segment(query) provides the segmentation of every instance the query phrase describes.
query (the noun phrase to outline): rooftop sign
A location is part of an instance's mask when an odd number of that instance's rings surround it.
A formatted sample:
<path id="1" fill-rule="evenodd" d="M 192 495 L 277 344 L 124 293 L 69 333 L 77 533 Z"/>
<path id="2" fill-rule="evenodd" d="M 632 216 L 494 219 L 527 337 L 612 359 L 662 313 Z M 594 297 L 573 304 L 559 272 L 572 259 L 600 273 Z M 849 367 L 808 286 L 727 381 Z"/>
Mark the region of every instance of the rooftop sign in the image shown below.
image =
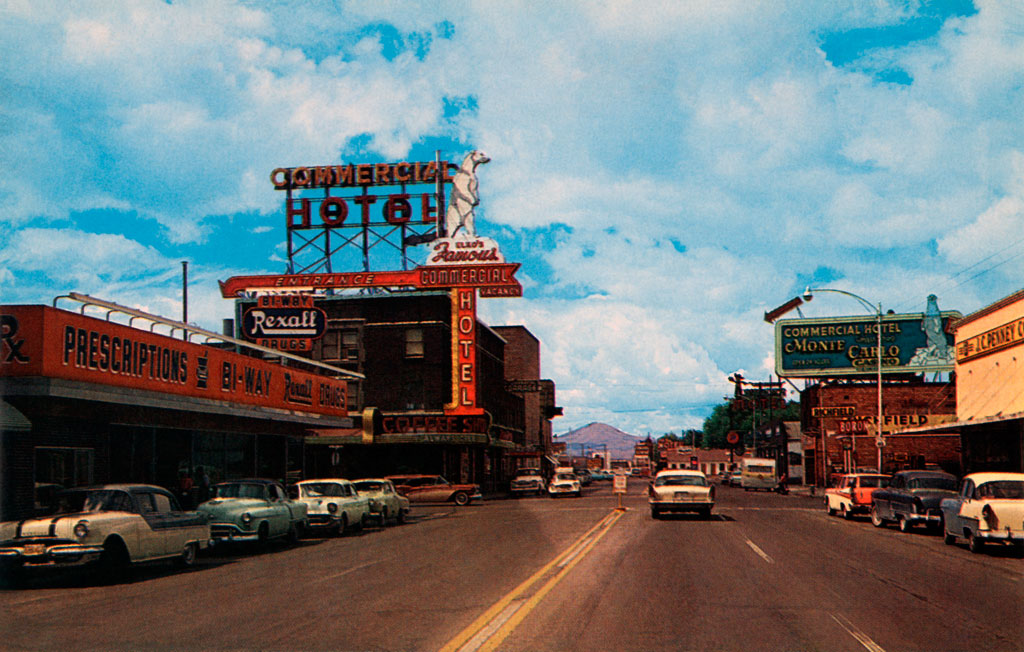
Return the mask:
<path id="1" fill-rule="evenodd" d="M 879 353 L 877 348 L 878 326 L 877 316 L 782 320 L 776 323 L 776 373 L 781 377 L 867 376 L 877 374 Z M 959 312 L 951 311 L 927 315 L 923 313 L 883 315 L 881 323 L 882 373 L 948 372 L 954 369 L 954 336 L 950 325 L 962 316 Z"/>

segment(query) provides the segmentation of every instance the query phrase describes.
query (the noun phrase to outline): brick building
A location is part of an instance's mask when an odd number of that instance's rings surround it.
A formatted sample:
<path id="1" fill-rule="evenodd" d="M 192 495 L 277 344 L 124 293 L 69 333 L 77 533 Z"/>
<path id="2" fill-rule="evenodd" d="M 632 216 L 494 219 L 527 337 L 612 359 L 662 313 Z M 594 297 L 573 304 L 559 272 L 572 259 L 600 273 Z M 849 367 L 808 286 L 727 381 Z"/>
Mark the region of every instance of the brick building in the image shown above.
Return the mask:
<path id="1" fill-rule="evenodd" d="M 821 486 L 830 474 L 858 469 L 875 470 L 881 461 L 882 471 L 888 473 L 907 468 L 923 468 L 926 463 L 934 463 L 953 473 L 962 473 L 960 439 L 958 432 L 946 430 L 936 432 L 904 431 L 909 429 L 955 421 L 956 389 L 954 382 L 929 383 L 922 381 L 894 382 L 883 383 L 882 391 L 884 447 L 877 446 L 877 385 L 872 382 L 834 382 L 817 383 L 801 391 L 802 433 L 814 437 L 814 448 L 805 452 L 805 481 Z"/>

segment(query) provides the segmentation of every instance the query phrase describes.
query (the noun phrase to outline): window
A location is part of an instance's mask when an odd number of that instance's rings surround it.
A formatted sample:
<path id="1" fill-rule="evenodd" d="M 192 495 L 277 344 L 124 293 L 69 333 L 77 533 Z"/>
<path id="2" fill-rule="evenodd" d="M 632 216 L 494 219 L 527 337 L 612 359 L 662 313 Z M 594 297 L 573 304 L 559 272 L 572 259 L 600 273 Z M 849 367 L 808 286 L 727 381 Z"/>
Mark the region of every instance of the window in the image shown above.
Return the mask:
<path id="1" fill-rule="evenodd" d="M 320 360 L 341 360 L 341 333 L 336 330 L 329 330 L 323 336 L 320 341 Z"/>
<path id="2" fill-rule="evenodd" d="M 420 328 L 412 328 L 405 331 L 405 353 L 406 357 L 411 357 L 420 358 L 424 356 L 424 349 L 423 330 Z"/>

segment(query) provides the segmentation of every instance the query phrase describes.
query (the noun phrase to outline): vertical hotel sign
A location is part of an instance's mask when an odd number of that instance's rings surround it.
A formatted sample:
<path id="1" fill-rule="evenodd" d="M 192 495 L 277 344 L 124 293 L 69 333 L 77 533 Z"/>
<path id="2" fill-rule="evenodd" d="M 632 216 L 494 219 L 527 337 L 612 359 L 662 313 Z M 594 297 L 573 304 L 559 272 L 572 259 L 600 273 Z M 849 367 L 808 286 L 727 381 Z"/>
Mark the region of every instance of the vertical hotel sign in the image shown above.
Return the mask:
<path id="1" fill-rule="evenodd" d="M 423 203 L 422 221 L 427 222 L 436 216 L 438 237 L 420 237 L 413 246 L 429 246 L 426 263 L 410 270 L 311 273 L 233 277 L 219 284 L 224 298 L 298 294 L 314 296 L 319 293 L 370 288 L 396 288 L 420 290 L 447 290 L 451 300 L 452 341 L 451 400 L 445 407 L 445 413 L 452 415 L 483 415 L 478 388 L 476 298 L 522 297 L 522 286 L 514 276 L 520 264 L 506 262 L 497 243 L 493 239 L 476 235 L 475 208 L 479 203 L 476 169 L 491 160 L 485 153 L 476 150 L 469 153 L 457 169 L 446 163 L 437 168 L 433 164 L 363 165 L 344 170 L 324 167 L 275 170 L 272 175 L 275 188 L 288 190 L 334 184 L 333 179 L 342 185 L 383 185 L 383 179 L 420 184 L 428 179 L 451 184 L 451 193 L 443 219 Z M 259 324 L 266 335 L 268 326 L 277 328 L 282 336 L 290 328 L 306 328 L 314 323 L 313 312 L 270 314 L 265 309 L 273 307 L 312 309 L 312 304 L 306 300 L 299 306 L 285 302 L 284 306 L 266 305 Z M 348 213 L 341 200 L 321 200 L 320 216 L 325 227 L 341 226 Z M 408 223 L 409 210 L 403 197 L 390 197 L 385 204 L 385 221 L 391 225 Z M 287 205 L 289 229 L 309 228 L 309 203 L 304 199 L 297 210 L 289 200 Z M 377 197 L 368 196 L 352 200 L 363 207 L 361 224 L 370 225 L 367 208 Z M 256 316 L 245 324 L 253 330 L 247 337 L 258 337 Z M 447 176 L 451 168 L 456 170 L 454 176 Z M 300 225 L 294 223 L 295 217 L 301 217 Z"/>

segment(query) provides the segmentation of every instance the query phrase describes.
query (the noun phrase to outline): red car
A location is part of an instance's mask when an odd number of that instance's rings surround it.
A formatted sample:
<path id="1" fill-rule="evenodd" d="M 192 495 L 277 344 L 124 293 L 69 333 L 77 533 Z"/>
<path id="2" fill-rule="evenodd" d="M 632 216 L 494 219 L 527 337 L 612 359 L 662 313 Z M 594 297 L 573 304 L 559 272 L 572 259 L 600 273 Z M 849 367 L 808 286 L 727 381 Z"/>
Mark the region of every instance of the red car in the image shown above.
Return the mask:
<path id="1" fill-rule="evenodd" d="M 849 519 L 855 514 L 866 514 L 870 512 L 872 505 L 872 494 L 878 489 L 887 486 L 890 476 L 876 473 L 851 473 L 835 475 L 832 485 L 826 489 L 824 498 L 827 514 L 834 515 L 837 511 L 845 518 Z"/>
<path id="2" fill-rule="evenodd" d="M 471 501 L 482 499 L 482 494 L 479 486 L 474 484 L 451 484 L 440 475 L 431 475 L 415 474 L 413 475 L 396 475 L 388 476 L 399 493 L 407 497 L 410 502 L 453 502 L 457 505 L 468 505 Z"/>

